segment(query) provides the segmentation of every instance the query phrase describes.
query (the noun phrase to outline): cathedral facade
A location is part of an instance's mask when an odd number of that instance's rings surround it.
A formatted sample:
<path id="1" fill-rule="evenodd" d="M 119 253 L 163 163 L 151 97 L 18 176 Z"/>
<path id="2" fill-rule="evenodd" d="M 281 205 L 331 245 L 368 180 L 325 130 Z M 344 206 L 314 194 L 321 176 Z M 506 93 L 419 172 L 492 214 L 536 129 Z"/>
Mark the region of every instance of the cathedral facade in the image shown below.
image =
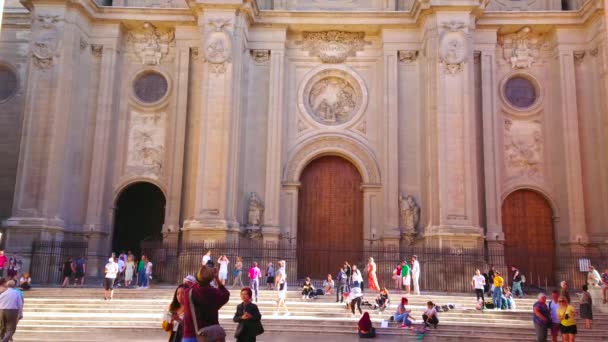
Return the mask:
<path id="1" fill-rule="evenodd" d="M 532 254 L 554 255 L 577 249 L 608 249 L 608 39 L 604 1 L 512 0 L 473 0 L 451 1 L 419 0 L 114 0 L 111 4 L 86 0 L 12 0 L 5 6 L 0 41 L 0 140 L 2 151 L 0 215 L 5 249 L 28 255 L 33 241 L 87 240 L 89 262 L 103 262 L 116 245 L 117 236 L 145 238 L 135 231 L 149 229 L 125 221 L 124 196 L 142 184 L 157 191 L 131 200 L 130 209 L 156 195 L 160 204 L 155 214 L 159 230 L 150 234 L 167 241 L 293 240 L 304 246 L 351 246 L 355 249 L 371 243 L 389 246 L 426 246 L 436 248 L 499 248 L 515 263 L 525 264 Z"/>

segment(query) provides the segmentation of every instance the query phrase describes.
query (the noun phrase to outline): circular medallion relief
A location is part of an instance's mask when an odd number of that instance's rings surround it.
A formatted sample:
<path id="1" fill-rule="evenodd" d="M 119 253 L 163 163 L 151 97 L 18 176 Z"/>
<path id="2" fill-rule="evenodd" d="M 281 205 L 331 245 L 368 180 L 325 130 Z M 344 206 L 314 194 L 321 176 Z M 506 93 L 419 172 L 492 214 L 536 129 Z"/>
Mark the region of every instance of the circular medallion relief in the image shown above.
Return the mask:
<path id="1" fill-rule="evenodd" d="M 536 86 L 527 78 L 520 76 L 515 76 L 507 80 L 504 87 L 504 97 L 511 105 L 517 108 L 522 108 L 522 109 L 530 107 L 536 102 L 538 95 Z"/>
<path id="2" fill-rule="evenodd" d="M 147 71 L 137 76 L 133 83 L 133 88 L 136 98 L 140 101 L 147 104 L 155 103 L 163 99 L 163 97 L 168 93 L 168 81 L 162 74 L 152 71 Z"/>
<path id="3" fill-rule="evenodd" d="M 304 88 L 302 101 L 306 111 L 316 121 L 325 125 L 335 126 L 348 122 L 361 111 L 364 94 L 360 81 L 356 79 L 350 74 L 342 70 L 332 69 L 320 71 L 309 79 Z"/>
<path id="4" fill-rule="evenodd" d="M 18 81 L 16 73 L 9 67 L 5 65 L 0 64 L 0 102 L 6 101 L 13 97 L 16 93 L 18 89 Z"/>

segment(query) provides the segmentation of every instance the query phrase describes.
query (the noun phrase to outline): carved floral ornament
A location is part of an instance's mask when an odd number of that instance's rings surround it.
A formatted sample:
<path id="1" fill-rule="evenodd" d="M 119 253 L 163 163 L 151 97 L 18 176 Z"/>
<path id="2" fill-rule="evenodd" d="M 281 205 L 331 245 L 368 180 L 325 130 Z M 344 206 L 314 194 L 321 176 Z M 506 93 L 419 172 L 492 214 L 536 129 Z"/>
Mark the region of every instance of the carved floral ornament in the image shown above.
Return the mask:
<path id="1" fill-rule="evenodd" d="M 209 21 L 211 29 L 206 35 L 204 46 L 204 55 L 206 60 L 209 64 L 210 71 L 217 74 L 226 72 L 226 63 L 229 62 L 232 54 L 232 39 L 230 33 L 226 30 L 231 24 L 231 19 L 213 19 Z"/>
<path id="2" fill-rule="evenodd" d="M 440 62 L 445 66 L 445 71 L 449 74 L 456 74 L 462 71 L 467 58 L 467 39 L 465 34 L 466 26 L 464 22 L 460 21 L 449 21 L 451 22 L 446 22 L 441 25 L 443 31 L 440 36 L 439 54 Z"/>
<path id="3" fill-rule="evenodd" d="M 506 61 L 511 64 L 512 68 L 516 69 L 529 68 L 535 63 L 540 54 L 540 50 L 544 47 L 545 40 L 543 34 L 532 32 L 530 27 L 527 26 L 522 28 L 518 31 L 513 33 L 501 35 L 499 38 L 499 43 L 503 49 L 503 56 Z"/>
<path id="4" fill-rule="evenodd" d="M 323 63 L 342 63 L 346 61 L 347 57 L 352 56 L 356 56 L 356 51 L 362 51 L 365 45 L 372 44 L 364 40 L 365 32 L 350 32 L 330 30 L 332 31 L 312 32 L 303 32 L 303 40 L 295 43 L 301 45 L 309 51 L 310 56 L 319 57 Z"/>
<path id="5" fill-rule="evenodd" d="M 140 58 L 143 65 L 159 65 L 162 59 L 168 54 L 170 46 L 174 46 L 175 33 L 173 29 L 159 29 L 151 23 L 145 22 L 141 27 L 133 30 L 128 34 L 126 40 L 132 44 L 133 52 Z"/>
<path id="6" fill-rule="evenodd" d="M 37 15 L 34 20 L 35 37 L 31 49 L 34 64 L 40 69 L 43 70 L 49 69 L 54 63 L 56 57 L 59 57 L 59 38 L 60 30 L 57 24 L 63 20 L 59 15 L 48 15 Z"/>

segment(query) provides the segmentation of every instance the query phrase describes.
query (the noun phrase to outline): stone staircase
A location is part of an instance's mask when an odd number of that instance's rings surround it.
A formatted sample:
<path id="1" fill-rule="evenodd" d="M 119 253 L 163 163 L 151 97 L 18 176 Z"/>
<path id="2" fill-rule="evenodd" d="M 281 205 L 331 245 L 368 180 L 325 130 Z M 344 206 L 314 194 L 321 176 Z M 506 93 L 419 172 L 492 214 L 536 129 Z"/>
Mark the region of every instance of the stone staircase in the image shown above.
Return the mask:
<path id="1" fill-rule="evenodd" d="M 166 341 L 167 335 L 160 328 L 161 316 L 173 296 L 173 288 L 167 287 L 150 289 L 116 289 L 113 301 L 103 301 L 102 289 L 82 288 L 52 288 L 34 289 L 25 293 L 26 301 L 23 320 L 19 323 L 15 341 L 64 341 Z M 531 309 L 534 299 L 518 299 L 517 304 L 518 309 L 513 311 L 500 311 L 488 310 L 481 312 L 473 309 L 475 301 L 473 296 L 438 294 L 425 294 L 409 297 L 414 318 L 419 320 L 426 301 L 431 300 L 437 304 L 455 304 L 456 309 L 440 313 L 440 324 L 438 330 L 432 330 L 425 340 L 467 340 L 486 339 L 510 341 L 534 341 L 534 331 L 531 321 Z M 302 301 L 299 291 L 289 291 L 287 300 L 290 316 L 274 315 L 276 293 L 272 291 L 261 291 L 259 306 L 266 332 L 259 341 L 290 341 L 300 335 L 332 336 L 331 341 L 342 341 L 346 335 L 356 340 L 356 326 L 359 315 L 352 317 L 343 304 L 335 303 L 335 296 L 324 296 L 318 299 Z M 388 320 L 401 296 L 400 294 L 391 294 L 391 307 L 382 314 L 367 308 L 383 340 L 415 340 L 415 334 L 392 323 L 385 329 L 379 329 L 381 320 Z M 608 314 L 595 313 L 593 330 L 584 329 L 584 323 L 580 320 L 577 341 L 608 341 Z M 236 326 L 231 320 L 239 300 L 238 292 L 233 291 L 229 302 L 220 312 L 220 322 L 231 337 Z M 372 302 L 375 295 L 366 292 L 365 299 Z"/>

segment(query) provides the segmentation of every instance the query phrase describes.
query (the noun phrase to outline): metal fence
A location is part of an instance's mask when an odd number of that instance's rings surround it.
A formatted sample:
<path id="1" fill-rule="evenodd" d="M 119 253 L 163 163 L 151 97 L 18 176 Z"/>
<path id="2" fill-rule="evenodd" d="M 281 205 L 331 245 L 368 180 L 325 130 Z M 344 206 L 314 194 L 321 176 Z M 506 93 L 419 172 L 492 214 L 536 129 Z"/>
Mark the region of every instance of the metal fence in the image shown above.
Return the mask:
<path id="1" fill-rule="evenodd" d="M 62 265 L 69 257 L 76 258 L 79 256 L 86 256 L 88 244 L 86 241 L 34 241 L 32 248 L 32 256 L 30 270 L 30 277 L 38 282 L 44 284 L 56 284 L 62 282 Z"/>
<path id="2" fill-rule="evenodd" d="M 421 266 L 420 286 L 424 290 L 451 292 L 471 292 L 471 279 L 476 269 L 480 269 L 482 273 L 487 272 L 492 265 L 503 274 L 504 279 L 512 279 L 512 273 L 505 263 L 505 257 L 502 249 L 445 249 L 422 247 L 415 247 L 400 249 L 395 246 L 371 245 L 350 255 L 362 255 L 361 260 L 349 260 L 351 265 L 356 264 L 364 276 L 364 283 L 367 283 L 367 259 L 373 257 L 377 266 L 377 275 L 380 285 L 389 288 L 394 288 L 395 284 L 392 276 L 397 264 L 404 260 L 409 261 L 412 255 L 417 256 Z M 142 242 L 142 252 L 153 261 L 156 280 L 164 282 L 179 282 L 186 274 L 195 274 L 201 264 L 203 255 L 209 250 L 215 262 L 220 255 L 226 255 L 230 261 L 228 282 L 232 284 L 232 272 L 237 256 L 243 258 L 243 268 L 245 272 L 255 260 L 264 274 L 268 261 L 276 264 L 280 260 L 285 260 L 288 284 L 300 285 L 303 275 L 298 276 L 298 245 L 283 241 L 278 243 L 253 240 L 232 242 L 209 242 L 185 243 L 181 245 L 150 241 Z M 550 274 L 536 274 L 521 268 L 527 279 L 526 286 L 531 289 L 546 289 L 556 285 L 561 280 L 569 281 L 571 288 L 578 288 L 586 283 L 588 265 L 595 265 L 600 272 L 608 265 L 606 257 L 600 249 L 585 250 L 563 253 L 554 259 L 554 270 L 549 270 Z M 324 272 L 335 276 L 343 262 L 339 255 L 348 255 L 350 251 L 338 248 L 327 249 L 318 248 L 313 252 L 332 262 Z M 546 255 L 530 253 L 527 258 L 546 258 Z M 320 283 L 323 279 L 313 279 L 316 284 Z M 246 271 L 242 276 L 246 279 Z"/>

